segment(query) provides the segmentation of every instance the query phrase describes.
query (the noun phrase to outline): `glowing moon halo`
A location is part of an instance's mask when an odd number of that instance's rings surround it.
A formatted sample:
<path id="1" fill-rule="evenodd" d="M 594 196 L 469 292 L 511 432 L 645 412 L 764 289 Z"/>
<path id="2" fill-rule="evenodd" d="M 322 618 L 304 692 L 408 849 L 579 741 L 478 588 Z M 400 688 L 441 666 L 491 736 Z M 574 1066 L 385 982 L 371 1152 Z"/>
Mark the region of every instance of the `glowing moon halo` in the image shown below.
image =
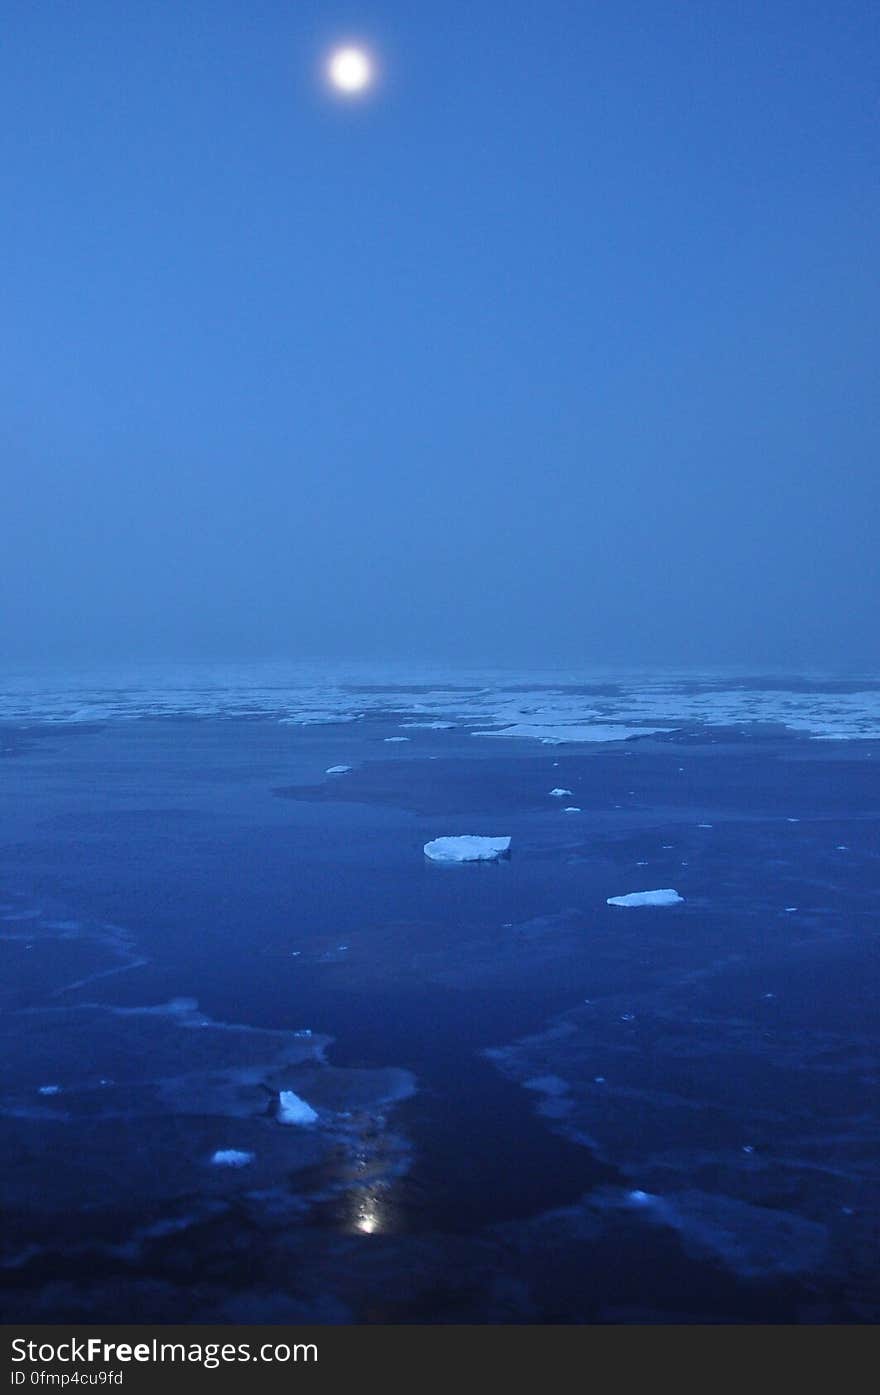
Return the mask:
<path id="1" fill-rule="evenodd" d="M 372 84 L 374 77 L 374 69 L 370 56 L 363 49 L 353 46 L 345 46 L 335 50 L 330 56 L 327 65 L 327 77 L 332 87 L 343 95 L 351 96 L 361 94 Z"/>

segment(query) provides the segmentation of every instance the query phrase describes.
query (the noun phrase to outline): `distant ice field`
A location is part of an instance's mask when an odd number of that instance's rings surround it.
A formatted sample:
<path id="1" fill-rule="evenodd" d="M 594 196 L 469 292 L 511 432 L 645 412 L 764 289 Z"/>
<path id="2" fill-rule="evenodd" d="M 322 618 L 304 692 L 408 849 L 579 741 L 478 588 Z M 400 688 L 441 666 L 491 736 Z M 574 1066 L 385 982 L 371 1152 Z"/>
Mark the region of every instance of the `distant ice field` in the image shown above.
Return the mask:
<path id="1" fill-rule="evenodd" d="M 747 676 L 713 673 L 629 673 L 606 670 L 479 670 L 393 665 L 252 664 L 144 664 L 108 669 L 6 670 L 0 674 L 0 721 L 32 721 L 77 724 L 162 717 L 261 719 L 299 725 L 357 722 L 379 713 L 398 713 L 401 729 L 464 730 L 479 738 L 509 738 L 552 745 L 605 742 L 669 732 L 684 726 L 745 727 L 770 723 L 819 741 L 880 738 L 880 676 Z"/>

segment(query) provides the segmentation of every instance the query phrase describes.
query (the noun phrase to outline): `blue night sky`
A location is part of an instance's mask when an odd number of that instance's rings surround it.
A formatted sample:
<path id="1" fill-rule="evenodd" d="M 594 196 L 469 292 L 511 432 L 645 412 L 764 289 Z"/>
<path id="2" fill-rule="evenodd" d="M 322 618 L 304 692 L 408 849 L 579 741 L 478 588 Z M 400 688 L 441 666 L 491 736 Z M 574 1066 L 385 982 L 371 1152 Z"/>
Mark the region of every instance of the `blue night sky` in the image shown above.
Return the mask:
<path id="1" fill-rule="evenodd" d="M 310 0 L 7 1 L 2 22 L 0 88 L 3 201 L 0 396 L 3 450 L 0 646 L 12 658 L 336 656 L 505 662 L 856 665 L 878 663 L 878 73 L 880 10 L 866 0 L 614 0 L 459 0 L 337 5 Z M 354 36 L 380 60 L 381 79 L 369 96 L 347 102 L 329 93 L 319 74 L 328 49 Z"/>

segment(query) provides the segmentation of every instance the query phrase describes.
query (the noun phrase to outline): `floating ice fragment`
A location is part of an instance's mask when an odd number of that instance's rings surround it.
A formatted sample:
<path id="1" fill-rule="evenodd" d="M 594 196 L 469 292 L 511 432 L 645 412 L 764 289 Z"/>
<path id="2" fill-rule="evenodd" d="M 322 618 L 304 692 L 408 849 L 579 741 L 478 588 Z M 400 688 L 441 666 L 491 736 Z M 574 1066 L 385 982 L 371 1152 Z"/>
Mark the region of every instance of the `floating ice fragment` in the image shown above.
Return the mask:
<path id="1" fill-rule="evenodd" d="M 384 738 L 385 743 L 398 743 L 410 741 L 410 738 L 406 737 L 395 736 Z"/>
<path id="2" fill-rule="evenodd" d="M 572 813 L 575 812 L 581 812 L 581 808 L 576 806 L 565 806 L 563 811 Z"/>
<path id="3" fill-rule="evenodd" d="M 455 724 L 451 722 L 439 721 L 427 721 L 423 722 L 415 721 L 410 721 L 399 724 L 406 729 L 445 730 L 454 729 Z"/>
<path id="4" fill-rule="evenodd" d="M 631 893 L 621 896 L 607 898 L 607 904 L 611 905 L 628 907 L 649 906 L 663 906 L 678 903 L 684 900 L 674 889 L 661 889 L 657 890 Z"/>
<path id="5" fill-rule="evenodd" d="M 38 1093 L 43 1096 L 53 1096 L 59 1094 L 61 1090 L 60 1086 L 56 1084 L 50 1084 L 39 1087 Z"/>
<path id="6" fill-rule="evenodd" d="M 542 724 L 516 723 L 502 729 L 473 731 L 471 735 L 479 737 L 532 739 L 548 745 L 626 740 L 631 737 L 644 736 L 667 730 L 668 728 L 631 726 L 620 723 L 577 725 L 562 724 L 558 725 Z"/>
<path id="7" fill-rule="evenodd" d="M 799 907 L 793 906 L 786 906 L 785 909 L 786 913 L 793 913 L 797 911 Z"/>
<path id="8" fill-rule="evenodd" d="M 699 823 L 697 826 L 704 829 L 709 829 L 713 828 L 713 825 L 709 823 Z"/>
<path id="9" fill-rule="evenodd" d="M 254 1159 L 254 1153 L 232 1149 L 222 1149 L 214 1152 L 210 1160 L 213 1166 L 236 1168 L 241 1168 L 250 1164 Z"/>
<path id="10" fill-rule="evenodd" d="M 646 1206 L 653 1202 L 655 1198 L 650 1194 L 642 1190 L 637 1189 L 629 1192 L 628 1197 L 629 1202 L 635 1206 Z"/>
<path id="11" fill-rule="evenodd" d="M 317 1112 L 303 1100 L 292 1091 L 281 1091 L 279 1097 L 278 1121 L 283 1124 L 307 1125 L 316 1122 L 318 1118 Z"/>
<path id="12" fill-rule="evenodd" d="M 424 845 L 424 853 L 431 860 L 450 863 L 490 860 L 494 860 L 509 852 L 511 837 L 487 837 L 472 835 L 461 835 L 437 838 Z"/>
<path id="13" fill-rule="evenodd" d="M 338 774 L 345 773 L 351 770 L 352 766 L 342 764 L 340 765 L 335 765 L 328 768 L 325 772 L 327 774 Z"/>
<path id="14" fill-rule="evenodd" d="M 554 797 L 559 797 L 570 796 L 574 793 L 569 789 L 559 787 L 555 787 L 548 793 Z"/>

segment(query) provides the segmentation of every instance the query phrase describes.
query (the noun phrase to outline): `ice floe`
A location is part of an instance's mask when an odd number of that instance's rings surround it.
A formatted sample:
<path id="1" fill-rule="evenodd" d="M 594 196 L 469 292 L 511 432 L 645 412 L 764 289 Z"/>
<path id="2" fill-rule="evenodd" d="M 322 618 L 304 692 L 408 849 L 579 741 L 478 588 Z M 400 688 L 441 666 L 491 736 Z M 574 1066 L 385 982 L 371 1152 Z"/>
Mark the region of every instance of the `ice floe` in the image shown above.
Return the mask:
<path id="1" fill-rule="evenodd" d="M 441 721 L 409 721 L 400 724 L 402 728 L 407 729 L 442 730 L 449 730 L 454 729 L 455 724 L 451 722 Z"/>
<path id="2" fill-rule="evenodd" d="M 349 765 L 341 764 L 332 766 L 326 769 L 325 773 L 329 775 L 346 773 L 353 768 Z"/>
<path id="3" fill-rule="evenodd" d="M 646 1191 L 639 1189 L 635 1189 L 627 1192 L 627 1200 L 632 1206 L 641 1207 L 649 1206 L 655 1202 L 656 1198 Z"/>
<path id="4" fill-rule="evenodd" d="M 505 855 L 510 849 L 511 837 L 490 837 L 470 835 L 438 837 L 424 845 L 424 853 L 430 859 L 437 862 L 452 863 L 493 860 Z"/>
<path id="5" fill-rule="evenodd" d="M 279 1096 L 278 1121 L 283 1124 L 306 1125 L 316 1122 L 318 1118 L 317 1112 L 294 1092 L 289 1090 L 282 1090 Z"/>
<path id="6" fill-rule="evenodd" d="M 235 1168 L 241 1168 L 250 1164 L 254 1159 L 255 1155 L 251 1152 L 234 1149 L 221 1149 L 214 1152 L 210 1160 L 212 1165 L 220 1167 Z"/>
<path id="7" fill-rule="evenodd" d="M 607 898 L 607 904 L 626 907 L 655 906 L 664 906 L 678 903 L 684 900 L 675 889 L 660 889 L 658 890 L 636 892 L 614 897 Z"/>
<path id="8" fill-rule="evenodd" d="M 549 794 L 554 797 L 561 797 L 570 796 L 573 794 L 572 790 L 560 787 L 556 787 L 549 791 Z"/>
<path id="9" fill-rule="evenodd" d="M 621 724 L 558 724 L 516 723 L 500 729 L 472 731 L 472 736 L 500 738 L 498 737 L 538 740 L 543 744 L 556 745 L 571 743 L 576 744 L 618 741 L 640 736 L 646 736 L 670 730 L 665 727 L 637 727 Z"/>

